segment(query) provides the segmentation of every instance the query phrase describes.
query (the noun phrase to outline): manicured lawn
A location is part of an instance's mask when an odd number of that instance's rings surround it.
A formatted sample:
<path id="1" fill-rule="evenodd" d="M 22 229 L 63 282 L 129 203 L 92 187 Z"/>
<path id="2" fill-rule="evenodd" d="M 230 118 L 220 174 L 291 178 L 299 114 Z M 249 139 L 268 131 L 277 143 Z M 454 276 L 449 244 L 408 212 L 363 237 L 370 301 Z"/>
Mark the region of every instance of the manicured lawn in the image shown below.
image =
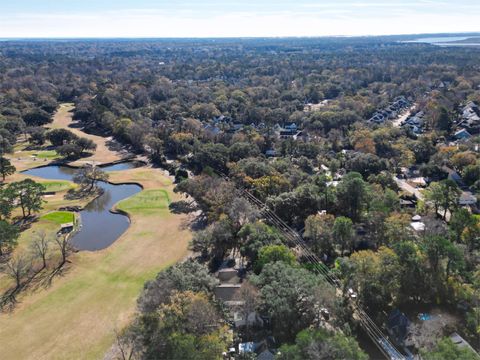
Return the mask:
<path id="1" fill-rule="evenodd" d="M 62 224 L 74 222 L 74 215 L 72 212 L 62 211 L 55 211 L 57 212 L 52 212 L 45 215 L 40 218 L 43 220 L 50 221 L 60 225 Z"/>
<path id="2" fill-rule="evenodd" d="M 75 188 L 75 184 L 71 182 L 67 181 L 58 181 L 54 180 L 56 181 L 39 181 L 40 183 L 46 187 L 46 192 L 57 192 L 66 191 L 70 189 Z"/>
<path id="3" fill-rule="evenodd" d="M 60 228 L 58 224 L 53 222 L 44 220 L 41 218 L 36 222 L 28 229 L 22 232 L 18 240 L 18 244 L 15 250 L 15 255 L 25 254 L 29 254 L 31 250 L 31 246 L 34 240 L 38 237 L 40 233 L 46 234 L 48 239 L 53 239 L 56 233 Z M 8 288 L 13 285 L 13 280 L 9 278 L 4 274 L 0 272 L 0 292 L 4 291 Z M 50 249 L 53 253 L 55 250 L 53 244 L 51 244 Z M 0 323 L 2 325 L 2 320 L 0 315 Z M 2 327 L 0 324 L 0 332 Z M 0 343 L 3 341 L 0 339 Z M 4 358 L 1 356 L 0 354 L 0 358 Z"/>
<path id="4" fill-rule="evenodd" d="M 60 157 L 55 150 L 47 150 L 45 151 L 41 151 L 36 153 L 36 157 L 40 158 L 41 159 L 47 159 L 51 160 L 56 159 Z"/>
<path id="5" fill-rule="evenodd" d="M 162 189 L 152 189 L 148 190 L 145 190 L 131 197 L 120 202 L 117 206 L 117 208 L 123 211 L 130 213 L 134 212 L 135 213 L 143 215 L 148 215 L 160 210 L 167 210 L 170 202 L 169 196 L 167 191 Z"/>
<path id="6" fill-rule="evenodd" d="M 179 195 L 174 193 L 172 183 L 161 170 L 143 168 L 111 173 L 111 182 L 137 182 L 143 185 L 145 190 L 119 203 L 118 208 L 129 213 L 132 225 L 116 242 L 106 249 L 96 252 L 80 252 L 72 255 L 66 272 L 54 279 L 50 287 L 38 289 L 21 296 L 14 312 L 0 315 L 0 359 L 102 359 L 114 341 L 114 331 L 125 326 L 135 313 L 136 301 L 145 281 L 154 277 L 157 272 L 185 257 L 188 253 L 187 248 L 192 233 L 184 226 L 185 216 L 172 214 L 168 210 L 169 201 L 179 199 Z M 29 229 L 23 233 L 19 241 L 19 250 L 28 251 L 28 244 L 38 231 L 46 230 L 54 232 L 67 217 L 61 211 L 45 215 Z M 65 201 L 59 197 L 47 198 L 46 209 L 58 208 Z M 52 251 L 57 251 L 52 243 Z"/>
<path id="7" fill-rule="evenodd" d="M 115 330 L 123 328 L 133 316 L 136 308 L 136 300 L 142 289 L 145 281 L 154 277 L 157 272 L 185 257 L 188 253 L 188 244 L 192 235 L 185 225 L 185 216 L 172 214 L 168 210 L 169 199 L 178 200 L 180 195 L 173 193 L 172 181 L 160 169 L 141 168 L 110 173 L 110 181 L 118 183 L 125 182 L 138 182 L 145 190 L 118 204 L 118 209 L 128 212 L 131 222 L 129 229 L 108 248 L 95 252 L 80 252 L 72 254 L 66 269 L 48 285 L 22 294 L 13 312 L 0 314 L 0 359 L 101 359 L 113 343 Z M 21 234 L 14 255 L 29 253 L 31 244 L 38 234 L 45 232 L 53 237 L 62 222 L 71 222 L 71 213 L 57 211 L 58 207 L 85 205 L 90 199 L 64 200 L 65 191 L 76 185 L 68 182 L 34 179 L 47 186 L 47 191 L 57 192 L 52 196 L 48 196 L 39 220 Z M 24 151 L 27 144 L 23 143 L 15 148 L 17 152 L 10 157 L 19 171 L 49 163 L 54 157 L 53 153 L 46 151 Z M 98 145 L 95 155 L 81 161 L 111 162 L 120 158 L 119 154 L 108 147 L 108 139 L 83 133 L 80 129 L 69 128 L 78 135 L 90 138 Z M 53 118 L 52 128 L 66 128 L 72 123 L 71 104 L 63 104 Z M 53 257 L 58 256 L 58 248 L 52 242 L 50 250 Z M 17 173 L 7 180 L 18 181 L 26 177 Z M 0 289 L 9 284 L 0 276 Z M 38 160 L 32 157 L 35 152 Z"/>
<path id="8" fill-rule="evenodd" d="M 7 156 L 12 162 L 15 167 L 20 171 L 30 168 L 39 166 L 46 165 L 51 161 L 61 158 L 56 152 L 55 150 L 45 150 L 41 149 L 31 150 L 27 150 L 30 144 L 26 142 L 20 142 L 14 146 L 14 150 L 13 154 L 7 154 Z"/>

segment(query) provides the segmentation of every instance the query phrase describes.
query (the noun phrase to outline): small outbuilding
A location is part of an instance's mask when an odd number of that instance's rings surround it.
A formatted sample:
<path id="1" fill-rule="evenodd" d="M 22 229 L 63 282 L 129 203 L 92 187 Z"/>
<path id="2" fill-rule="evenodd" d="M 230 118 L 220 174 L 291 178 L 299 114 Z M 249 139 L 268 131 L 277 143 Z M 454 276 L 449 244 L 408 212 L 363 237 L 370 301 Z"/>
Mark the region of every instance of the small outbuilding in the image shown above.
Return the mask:
<path id="1" fill-rule="evenodd" d="M 259 314 L 255 311 L 249 313 L 246 317 L 240 312 L 235 312 L 234 315 L 234 323 L 236 328 L 245 327 L 243 326 L 254 327 L 263 327 L 264 323 L 264 321 Z"/>
<path id="2" fill-rule="evenodd" d="M 425 224 L 422 222 L 411 222 L 410 225 L 416 232 L 420 232 L 425 230 Z"/>
<path id="3" fill-rule="evenodd" d="M 240 280 L 238 276 L 238 270 L 234 268 L 223 268 L 218 271 L 217 276 L 221 283 L 239 283 Z"/>
<path id="4" fill-rule="evenodd" d="M 472 137 L 472 135 L 465 129 L 461 129 L 461 130 L 456 131 L 454 135 L 455 139 L 460 140 L 466 140 Z"/>
<path id="5" fill-rule="evenodd" d="M 414 177 L 416 178 L 412 178 L 408 179 L 408 182 L 412 184 L 413 186 L 418 187 L 423 187 L 427 186 L 427 183 L 424 177 Z"/>
<path id="6" fill-rule="evenodd" d="M 415 204 L 412 200 L 400 199 L 400 206 L 404 208 L 415 208 Z"/>
<path id="7" fill-rule="evenodd" d="M 422 218 L 421 216 L 417 214 L 412 217 L 410 225 L 416 232 L 424 231 L 425 229 L 425 225 L 422 221 L 421 222 Z"/>
<path id="8" fill-rule="evenodd" d="M 214 289 L 214 293 L 216 298 L 223 301 L 224 302 L 233 301 L 236 299 L 242 285 L 240 284 L 236 284 L 224 283 L 226 284 L 221 284 L 215 287 Z"/>
<path id="9" fill-rule="evenodd" d="M 74 229 L 74 224 L 72 221 L 71 223 L 67 223 L 61 224 L 61 228 L 59 232 L 61 234 L 66 234 L 71 233 Z"/>

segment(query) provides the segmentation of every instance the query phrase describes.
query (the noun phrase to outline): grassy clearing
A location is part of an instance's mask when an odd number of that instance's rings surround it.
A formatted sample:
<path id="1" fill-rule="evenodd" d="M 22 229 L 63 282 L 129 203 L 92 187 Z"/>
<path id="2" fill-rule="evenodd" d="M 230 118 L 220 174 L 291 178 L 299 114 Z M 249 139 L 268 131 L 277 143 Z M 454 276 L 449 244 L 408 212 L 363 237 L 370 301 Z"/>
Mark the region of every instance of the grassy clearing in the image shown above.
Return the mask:
<path id="1" fill-rule="evenodd" d="M 53 238 L 60 227 L 59 225 L 53 222 L 40 219 L 32 225 L 30 228 L 22 232 L 18 241 L 18 245 L 15 250 L 15 255 L 25 254 L 29 254 L 31 250 L 31 246 L 34 240 L 38 237 L 41 232 L 47 234 L 48 238 L 53 239 Z M 2 273 L 0 273 L 0 292 L 4 291 L 13 285 L 13 280 L 9 278 Z M 0 315 L 0 330 L 2 326 L 2 320 Z M 0 338 L 0 342 L 2 341 Z"/>
<path id="2" fill-rule="evenodd" d="M 44 150 L 43 148 L 34 150 L 27 150 L 29 144 L 25 142 L 22 142 L 15 145 L 13 154 L 8 154 L 7 156 L 12 162 L 15 167 L 20 171 L 30 168 L 44 165 L 48 164 L 48 162 L 62 158 L 53 150 Z"/>
<path id="3" fill-rule="evenodd" d="M 116 207 L 118 209 L 124 211 L 128 213 L 135 213 L 143 215 L 150 215 L 155 212 L 164 210 L 168 210 L 168 206 L 170 202 L 169 196 L 167 191 L 163 189 L 151 189 L 149 190 L 145 190 L 127 199 L 120 202 Z"/>
<path id="4" fill-rule="evenodd" d="M 60 224 L 56 222 L 40 217 L 38 221 L 33 224 L 30 228 L 25 231 L 21 233 L 17 250 L 20 252 L 23 251 L 28 251 L 29 248 L 34 239 L 38 236 L 39 233 L 46 233 L 51 238 L 55 237 L 57 232 L 60 228 Z"/>
<path id="5" fill-rule="evenodd" d="M 27 176 L 18 172 L 7 178 L 7 182 L 21 181 L 27 178 L 30 178 L 46 186 L 46 192 L 55 192 L 55 194 L 46 196 L 44 198 L 43 210 L 39 215 L 41 216 L 49 212 L 56 211 L 59 207 L 74 206 L 84 207 L 94 198 L 92 196 L 74 200 L 65 200 L 65 196 L 68 190 L 76 188 L 78 186 L 72 182 L 61 180 L 45 180 L 39 177 Z M 14 217 L 22 215 L 20 209 L 16 209 L 13 214 Z"/>
<path id="6" fill-rule="evenodd" d="M 128 170 L 122 171 L 109 172 L 110 176 L 110 181 L 117 183 L 128 182 L 133 182 L 141 184 L 145 189 L 158 188 L 158 187 L 167 188 L 173 190 L 172 179 L 168 177 L 168 172 L 160 169 L 145 168 L 141 167 Z M 152 178 L 152 174 L 156 174 L 156 176 Z"/>
<path id="7" fill-rule="evenodd" d="M 71 182 L 67 181 L 54 180 L 50 181 L 39 181 L 40 183 L 46 187 L 46 192 L 59 192 L 66 191 L 72 189 L 76 187 L 76 185 Z"/>
<path id="8" fill-rule="evenodd" d="M 119 203 L 118 208 L 129 213 L 132 225 L 116 242 L 106 249 L 96 252 L 82 252 L 72 255 L 69 270 L 63 276 L 55 279 L 50 288 L 38 290 L 20 297 L 20 304 L 12 314 L 0 314 L 0 347 L 3 359 L 101 359 L 114 340 L 114 329 L 123 327 L 134 313 L 137 298 L 145 281 L 154 277 L 157 272 L 186 256 L 188 243 L 191 237 L 190 231 L 184 228 L 185 216 L 171 214 L 168 210 L 169 199 L 178 199 L 180 195 L 173 193 L 171 181 L 159 169 L 134 169 L 112 173 L 110 178 L 112 182 L 139 182 L 145 190 Z M 44 229 L 54 232 L 58 229 L 58 223 L 49 220 L 42 218 L 21 236 L 18 250 L 25 250 L 37 231 Z M 46 210 L 66 202 L 56 195 L 47 199 Z"/>
<path id="9" fill-rule="evenodd" d="M 19 143 L 14 149 L 14 156 L 21 157 L 28 157 L 41 159 L 54 160 L 62 157 L 54 150 L 42 150 L 42 148 L 35 150 L 27 150 L 27 148 L 29 144 L 27 143 Z"/>
<path id="10" fill-rule="evenodd" d="M 66 223 L 70 223 L 74 222 L 75 215 L 71 212 L 63 211 L 55 211 L 57 212 L 52 212 L 45 215 L 40 218 L 44 220 L 56 223 L 56 224 L 61 225 Z"/>
<path id="11" fill-rule="evenodd" d="M 60 158 L 60 157 L 56 151 L 54 150 L 47 150 L 38 152 L 37 153 L 33 155 L 41 159 L 47 159 L 52 160 Z"/>

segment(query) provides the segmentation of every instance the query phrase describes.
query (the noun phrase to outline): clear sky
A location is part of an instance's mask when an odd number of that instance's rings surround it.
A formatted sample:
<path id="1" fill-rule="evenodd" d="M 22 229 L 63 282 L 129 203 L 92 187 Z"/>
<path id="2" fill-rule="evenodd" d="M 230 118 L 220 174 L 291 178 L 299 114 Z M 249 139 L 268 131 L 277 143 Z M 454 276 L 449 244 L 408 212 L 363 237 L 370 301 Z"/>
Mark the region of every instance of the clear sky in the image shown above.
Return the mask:
<path id="1" fill-rule="evenodd" d="M 367 35 L 457 32 L 480 32 L 480 0 L 269 0 L 0 0 L 0 37 L 187 37 L 313 36 L 336 35 Z"/>

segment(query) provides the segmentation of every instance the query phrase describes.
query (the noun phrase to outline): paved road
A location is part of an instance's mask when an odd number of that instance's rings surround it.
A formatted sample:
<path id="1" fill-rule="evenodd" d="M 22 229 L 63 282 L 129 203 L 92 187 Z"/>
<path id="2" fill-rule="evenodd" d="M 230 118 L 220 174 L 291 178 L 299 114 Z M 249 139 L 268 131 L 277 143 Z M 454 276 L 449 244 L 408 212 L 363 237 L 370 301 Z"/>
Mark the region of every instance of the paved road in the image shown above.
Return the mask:
<path id="1" fill-rule="evenodd" d="M 416 188 L 407 183 L 405 180 L 400 179 L 396 177 L 394 177 L 394 179 L 398 186 L 403 190 L 414 195 L 419 200 L 424 200 L 424 195 Z"/>
<path id="2" fill-rule="evenodd" d="M 424 196 L 421 191 L 414 187 L 409 184 L 404 180 L 394 177 L 394 181 L 396 182 L 400 189 L 401 189 L 411 194 L 415 195 L 418 201 L 419 200 L 423 201 L 424 200 Z M 449 222 L 451 215 L 450 211 L 447 211 L 445 218 L 446 221 Z M 443 209 L 438 209 L 438 214 L 443 217 L 444 213 Z"/>
<path id="3" fill-rule="evenodd" d="M 416 106 L 415 105 L 411 107 L 407 110 L 407 111 L 392 121 L 392 125 L 395 127 L 400 127 L 403 122 L 411 115 Z"/>

